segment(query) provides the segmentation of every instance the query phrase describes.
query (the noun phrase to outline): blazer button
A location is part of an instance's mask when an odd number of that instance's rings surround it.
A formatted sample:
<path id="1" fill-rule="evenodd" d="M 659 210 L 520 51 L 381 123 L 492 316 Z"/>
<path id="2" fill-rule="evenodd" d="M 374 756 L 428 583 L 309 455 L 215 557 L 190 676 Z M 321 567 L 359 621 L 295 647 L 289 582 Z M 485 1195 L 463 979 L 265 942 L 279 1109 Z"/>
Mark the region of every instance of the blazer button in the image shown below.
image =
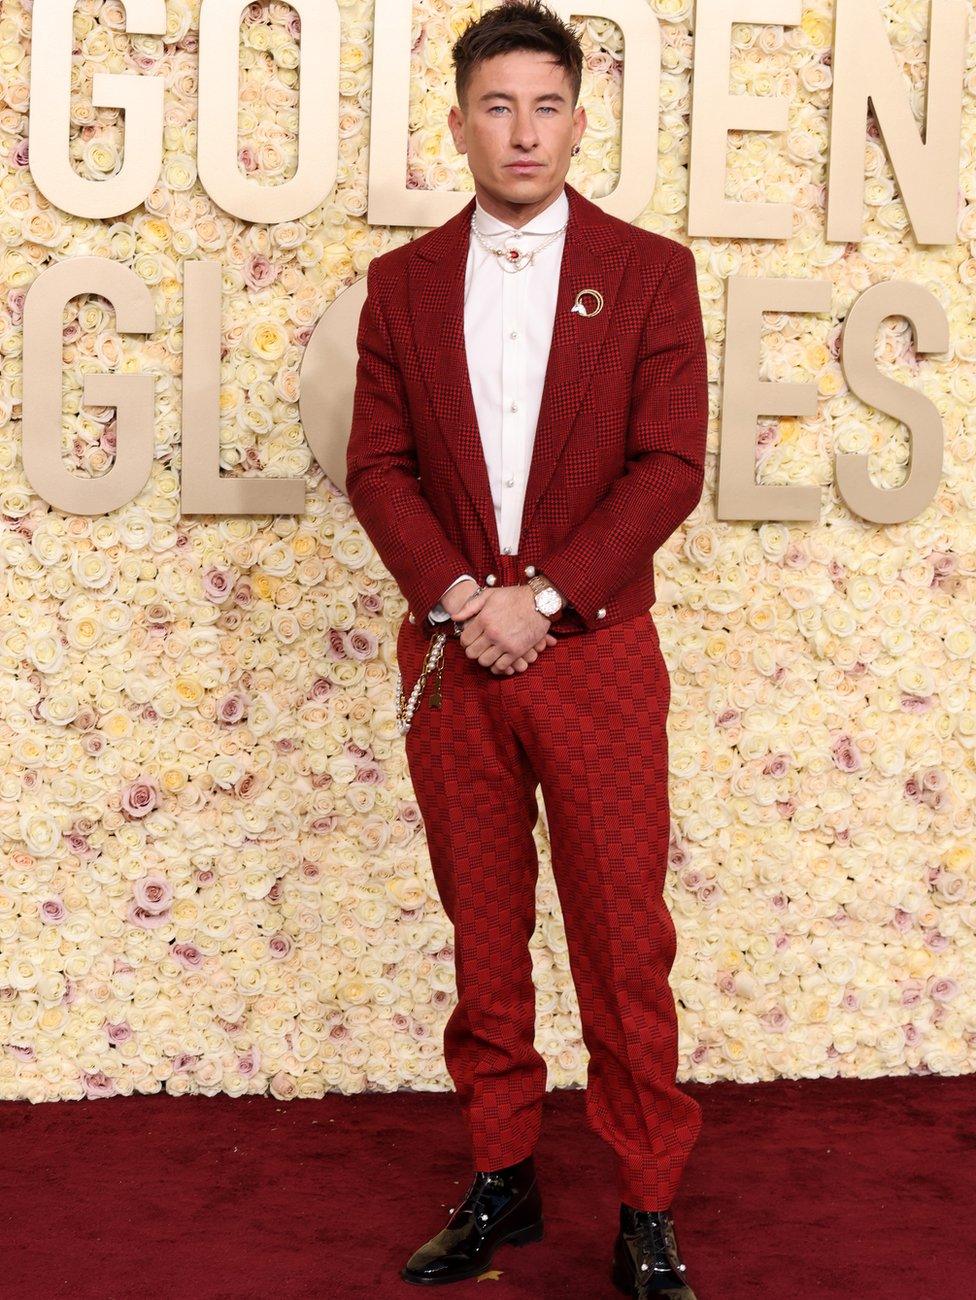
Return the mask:
<path id="1" fill-rule="evenodd" d="M 409 622 L 413 624 L 417 621 L 416 620 L 415 616 L 412 612 L 410 613 L 409 614 Z"/>
<path id="2" fill-rule="evenodd" d="M 485 580 L 486 585 L 495 585 L 497 581 L 497 576 L 493 573 L 487 573 Z"/>
<path id="3" fill-rule="evenodd" d="M 536 570 L 534 565 L 530 564 L 526 566 L 524 571 L 526 575 L 530 577 L 535 575 Z"/>
<path id="4" fill-rule="evenodd" d="M 597 618 L 601 618 L 605 617 L 607 612 L 605 608 L 599 608 L 596 613 Z"/>

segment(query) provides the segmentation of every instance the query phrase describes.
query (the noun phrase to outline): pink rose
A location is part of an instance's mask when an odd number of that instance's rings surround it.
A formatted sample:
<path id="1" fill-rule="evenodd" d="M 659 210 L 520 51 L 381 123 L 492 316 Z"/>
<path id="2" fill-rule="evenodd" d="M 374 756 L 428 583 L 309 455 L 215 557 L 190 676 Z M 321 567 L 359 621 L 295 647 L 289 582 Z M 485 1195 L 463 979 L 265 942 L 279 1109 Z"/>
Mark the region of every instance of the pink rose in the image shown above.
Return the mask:
<path id="1" fill-rule="evenodd" d="M 923 789 L 931 791 L 944 791 L 948 785 L 948 779 L 944 771 L 938 768 L 933 767 L 925 770 L 922 775 L 921 782 Z"/>
<path id="2" fill-rule="evenodd" d="M 273 285 L 279 275 L 280 268 L 260 253 L 255 253 L 246 259 L 242 269 L 244 281 L 249 288 L 255 290 L 261 290 Z"/>
<path id="3" fill-rule="evenodd" d="M 201 950 L 191 943 L 178 944 L 172 945 L 171 952 L 175 960 L 186 969 L 191 970 L 199 969 L 203 965 L 205 958 Z"/>
<path id="4" fill-rule="evenodd" d="M 784 1032 L 789 1026 L 790 1022 L 788 1017 L 783 1008 L 777 1006 L 772 1008 L 759 1018 L 761 1023 L 768 1029 L 775 1032 Z"/>
<path id="5" fill-rule="evenodd" d="M 41 921 L 48 925 L 60 924 L 65 919 L 66 911 L 63 901 L 60 897 L 56 896 L 39 903 L 39 913 Z"/>
<path id="6" fill-rule="evenodd" d="M 366 661 L 374 658 L 377 650 L 378 640 L 377 635 L 360 628 L 354 628 L 345 633 L 345 647 L 348 657 L 355 660 Z"/>
<path id="7" fill-rule="evenodd" d="M 260 1066 L 260 1054 L 257 1046 L 252 1046 L 243 1056 L 238 1059 L 238 1071 L 244 1078 L 252 1078 L 258 1073 Z"/>
<path id="8" fill-rule="evenodd" d="M 378 786 L 385 783 L 386 778 L 381 766 L 375 762 L 357 764 L 355 776 L 357 782 L 364 785 Z"/>
<path id="9" fill-rule="evenodd" d="M 246 772 L 236 783 L 234 787 L 235 794 L 242 801 L 252 801 L 260 791 L 264 788 L 264 784 L 254 772 Z"/>
<path id="10" fill-rule="evenodd" d="M 153 912 L 139 906 L 134 900 L 130 900 L 126 913 L 127 919 L 131 924 L 147 930 L 161 928 L 170 922 L 170 908 L 160 912 Z"/>
<path id="11" fill-rule="evenodd" d="M 23 307 L 26 295 L 26 289 L 22 288 L 18 288 L 9 290 L 6 298 L 11 324 L 16 326 L 22 324 L 23 312 Z"/>
<path id="12" fill-rule="evenodd" d="M 92 1099 L 112 1096 L 116 1094 L 115 1082 L 101 1071 L 95 1071 L 91 1072 L 83 1071 L 81 1079 L 87 1098 Z"/>
<path id="13" fill-rule="evenodd" d="M 204 571 L 202 585 L 204 598 L 214 604 L 222 604 L 232 592 L 234 581 L 234 577 L 231 571 L 214 566 L 211 566 Z"/>
<path id="14" fill-rule="evenodd" d="M 283 932 L 279 931 L 270 937 L 268 943 L 269 952 L 272 957 L 277 960 L 284 960 L 290 955 L 293 945 L 290 936 Z"/>
<path id="15" fill-rule="evenodd" d="M 217 719 L 221 724 L 232 725 L 239 723 L 246 717 L 250 701 L 250 697 L 243 691 L 231 691 L 217 705 Z"/>
<path id="16" fill-rule="evenodd" d="M 159 795 L 156 786 L 147 779 L 142 778 L 129 783 L 123 787 L 121 794 L 121 808 L 129 817 L 144 817 L 158 806 Z"/>
<path id="17" fill-rule="evenodd" d="M 920 714 L 928 712 L 933 707 L 933 698 L 929 696 L 925 697 L 910 694 L 902 695 L 901 702 L 901 707 L 904 712 L 914 714 Z"/>
<path id="18" fill-rule="evenodd" d="M 171 906 L 173 899 L 173 890 L 168 880 L 160 874 L 150 874 L 137 881 L 134 888 L 134 898 L 138 906 L 150 913 L 158 913 Z"/>
<path id="19" fill-rule="evenodd" d="M 848 772 L 862 771 L 863 763 L 862 757 L 853 739 L 847 735 L 841 735 L 832 743 L 831 752 L 835 766 L 840 770 Z"/>
<path id="20" fill-rule="evenodd" d="M 278 1071 L 271 1079 L 269 1083 L 269 1089 L 276 1098 L 284 1100 L 291 1100 L 297 1095 L 297 1085 L 295 1080 L 284 1071 Z"/>
<path id="21" fill-rule="evenodd" d="M 955 998 L 960 992 L 960 986 L 956 981 L 948 977 L 940 977 L 933 980 L 929 989 L 929 995 L 938 1002 L 948 1002 Z"/>
<path id="22" fill-rule="evenodd" d="M 923 986 L 922 980 L 916 979 L 907 980 L 902 983 L 901 1000 L 901 1004 L 906 1007 L 911 1007 L 921 1005 Z"/>

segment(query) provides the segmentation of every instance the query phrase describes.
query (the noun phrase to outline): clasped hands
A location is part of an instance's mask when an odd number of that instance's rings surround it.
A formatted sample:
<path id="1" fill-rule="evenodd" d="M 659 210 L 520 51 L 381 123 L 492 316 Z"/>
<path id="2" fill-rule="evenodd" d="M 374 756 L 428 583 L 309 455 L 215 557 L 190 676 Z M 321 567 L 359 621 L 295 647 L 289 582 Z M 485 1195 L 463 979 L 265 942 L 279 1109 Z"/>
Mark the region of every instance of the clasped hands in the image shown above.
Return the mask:
<path id="1" fill-rule="evenodd" d="M 535 608 L 533 589 L 527 584 L 487 587 L 478 592 L 476 583 L 468 580 L 455 584 L 441 604 L 455 622 L 464 622 L 459 639 L 467 654 L 497 675 L 509 675 L 526 670 L 546 646 L 555 644 L 558 639 L 547 632 L 552 622 Z"/>

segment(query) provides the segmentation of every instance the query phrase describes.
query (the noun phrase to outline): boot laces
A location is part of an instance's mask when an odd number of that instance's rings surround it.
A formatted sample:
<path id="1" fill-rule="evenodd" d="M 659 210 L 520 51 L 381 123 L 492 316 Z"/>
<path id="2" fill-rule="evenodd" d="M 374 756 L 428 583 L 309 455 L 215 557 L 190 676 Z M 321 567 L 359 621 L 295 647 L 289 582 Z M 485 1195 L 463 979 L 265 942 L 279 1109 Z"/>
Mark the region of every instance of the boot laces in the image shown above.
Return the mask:
<path id="1" fill-rule="evenodd" d="M 655 1262 L 655 1271 L 666 1271 L 660 1266 L 661 1256 L 675 1272 L 684 1272 L 686 1267 L 679 1257 L 673 1226 L 669 1216 L 639 1210 L 634 1217 L 634 1229 L 638 1238 L 650 1253 Z"/>
<path id="2" fill-rule="evenodd" d="M 485 1200 L 500 1184 L 500 1178 L 496 1173 L 485 1175 L 475 1175 L 464 1197 L 458 1207 L 451 1207 L 451 1214 L 462 1207 L 481 1225 L 490 1217 L 485 1208 Z"/>

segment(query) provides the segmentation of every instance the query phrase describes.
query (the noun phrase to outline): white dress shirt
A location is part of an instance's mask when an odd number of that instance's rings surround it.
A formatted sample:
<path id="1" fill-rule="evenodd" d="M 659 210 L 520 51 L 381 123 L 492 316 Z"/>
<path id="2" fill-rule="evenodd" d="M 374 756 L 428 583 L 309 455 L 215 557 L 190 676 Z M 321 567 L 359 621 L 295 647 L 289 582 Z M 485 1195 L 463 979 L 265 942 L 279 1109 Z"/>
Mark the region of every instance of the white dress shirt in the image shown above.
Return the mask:
<path id="1" fill-rule="evenodd" d="M 503 554 L 518 553 L 523 506 L 551 343 L 565 233 L 548 243 L 527 266 L 516 272 L 506 270 L 470 231 L 464 295 L 464 331 L 468 369 L 495 512 L 499 541 Z M 565 187 L 551 204 L 518 230 L 488 213 L 476 198 L 475 221 L 491 245 L 502 246 L 512 239 L 514 246 L 528 252 L 566 224 L 569 210 Z M 439 602 L 427 616 L 433 622 L 446 621 L 450 616 Z M 462 573 L 445 591 L 470 577 Z"/>

